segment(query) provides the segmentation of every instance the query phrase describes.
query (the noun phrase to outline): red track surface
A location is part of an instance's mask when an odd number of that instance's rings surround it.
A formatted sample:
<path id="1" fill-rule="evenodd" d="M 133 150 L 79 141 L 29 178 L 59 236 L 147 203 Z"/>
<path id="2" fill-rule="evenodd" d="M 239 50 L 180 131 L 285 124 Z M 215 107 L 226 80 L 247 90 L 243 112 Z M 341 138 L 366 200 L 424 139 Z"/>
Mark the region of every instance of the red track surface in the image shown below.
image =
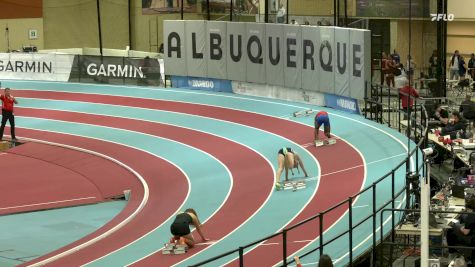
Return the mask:
<path id="1" fill-rule="evenodd" d="M 92 177 L 87 173 L 81 172 L 77 169 L 50 158 L 53 155 L 58 158 L 59 153 L 67 153 L 68 160 L 74 161 L 87 158 L 88 164 L 86 167 L 92 167 L 91 165 L 104 163 L 105 159 L 75 151 L 70 151 L 67 149 L 33 143 L 28 143 L 9 150 L 4 154 L 0 154 L 0 160 L 4 163 L 6 167 L 2 167 L 2 186 L 9 190 L 3 190 L 0 211 L 0 215 L 71 206 L 76 205 L 88 204 L 103 201 L 104 199 L 99 187 L 96 186 L 94 181 L 96 177 Z M 114 178 L 106 174 L 102 179 L 107 180 L 111 180 Z M 115 170 L 120 171 L 118 166 L 111 166 Z M 45 154 L 51 156 L 48 158 L 40 157 Z M 120 190 L 115 194 L 121 194 Z"/>
<path id="2" fill-rule="evenodd" d="M 213 155 L 222 161 L 230 170 L 233 176 L 234 182 L 233 188 L 227 201 L 221 210 L 210 220 L 205 225 L 206 229 L 214 229 L 208 232 L 211 239 L 219 239 L 242 224 L 246 220 L 260 207 L 273 187 L 273 173 L 271 168 L 263 158 L 253 151 L 245 147 L 222 138 L 191 130 L 160 124 L 108 117 L 64 112 L 22 109 L 17 109 L 16 116 L 33 116 L 82 123 L 87 123 L 138 131 L 167 138 L 186 143 L 192 146 L 203 150 Z M 156 216 L 157 211 L 155 205 L 147 205 L 148 209 L 142 211 L 143 219 L 134 220 L 135 228 L 128 228 L 120 233 L 128 237 L 126 243 L 117 234 L 101 242 L 84 249 L 67 258 L 56 261 L 53 265 L 58 266 L 62 264 L 80 265 L 126 245 L 154 228 L 158 224 L 145 227 L 146 222 Z M 168 257 L 162 262 L 164 267 L 177 261 L 180 257 Z M 201 246 L 188 255 L 199 252 L 205 246 Z M 151 197 L 161 192 L 152 191 Z M 247 157 L 235 157 L 235 155 L 247 155 Z M 242 198 L 245 194 L 253 197 Z M 157 241 L 157 249 L 162 244 Z M 162 243 L 169 237 L 163 237 Z M 170 188 L 170 184 L 163 188 Z"/>
<path id="3" fill-rule="evenodd" d="M 267 116 L 217 107 L 213 107 L 201 105 L 158 100 L 140 99 L 140 101 L 125 97 L 121 97 L 86 94 L 62 93 L 27 91 L 17 91 L 16 96 L 23 97 L 69 100 L 111 104 L 172 111 L 204 116 L 243 124 L 262 129 L 280 135 L 302 145 L 311 141 L 311 128 L 296 123 Z M 363 165 L 361 157 L 352 147 L 340 141 L 337 145 L 331 147 L 331 153 L 321 153 L 330 148 L 321 148 L 317 151 L 314 147 L 308 149 L 319 159 L 323 177 L 320 183 L 319 191 L 310 203 L 294 221 L 298 221 L 325 209 L 359 191 L 364 179 L 364 167 L 353 167 Z M 266 247 L 259 247 L 255 252 L 251 252 L 246 258 L 246 264 L 251 259 L 255 258 L 257 265 L 263 266 L 275 263 L 281 260 L 266 251 Z M 163 267 L 169 264 L 161 264 L 163 259 L 158 253 L 138 263 L 141 267 L 159 263 Z M 325 228 L 331 225 L 345 212 L 347 208 L 342 208 L 333 213 L 325 221 Z M 319 234 L 308 228 L 310 232 L 303 237 L 290 235 L 291 239 L 309 239 L 314 238 Z M 19 109 L 18 116 L 38 116 L 38 110 L 32 111 L 28 114 L 28 109 Z M 289 247 L 289 254 L 294 252 L 306 244 L 298 243 Z M 348 171 L 333 175 L 330 173 L 348 168 L 355 168 Z M 46 116 L 50 118 L 56 112 L 44 111 Z M 341 160 L 341 154 L 348 158 L 344 161 Z M 89 123 L 96 124 L 97 120 L 92 119 Z M 253 253 L 266 256 L 254 257 Z M 66 115 L 68 121 L 75 118 Z M 346 187 L 340 187 L 341 183 L 345 183 Z M 82 115 L 80 120 L 89 116 Z M 188 253 L 186 257 L 190 256 L 194 253 Z M 180 261 L 179 257 L 173 257 Z"/>
<path id="4" fill-rule="evenodd" d="M 179 207 L 187 194 L 188 188 L 188 184 L 186 179 L 183 174 L 174 166 L 167 162 L 151 155 L 135 149 L 100 141 L 80 137 L 22 129 L 20 127 L 21 135 L 25 137 L 44 140 L 78 147 L 94 151 L 114 158 L 122 162 L 138 172 L 142 176 L 156 178 L 146 180 L 151 191 L 156 192 L 149 200 L 148 209 L 144 209 L 134 220 L 120 230 L 133 233 L 134 229 L 150 229 L 163 222 L 173 214 Z M 142 200 L 144 192 L 142 185 L 138 179 L 135 177 L 129 181 L 129 187 L 132 191 L 131 197 L 126 207 L 111 221 L 94 233 L 79 240 L 48 255 L 49 256 L 60 253 L 94 238 L 105 232 L 120 223 L 136 210 Z M 116 241 L 124 243 L 133 241 L 128 234 L 118 234 L 112 236 L 117 237 Z M 73 263 L 69 264 L 66 257 L 61 264 L 51 264 L 51 266 L 78 266 Z M 107 246 L 105 243 L 95 254 L 103 254 L 102 249 L 107 250 Z M 155 179 L 165 172 L 167 179 Z M 141 224 L 133 223 L 140 220 Z M 34 261 L 37 261 L 44 258 L 44 256 Z M 25 266 L 33 262 L 25 264 L 19 266 Z"/>

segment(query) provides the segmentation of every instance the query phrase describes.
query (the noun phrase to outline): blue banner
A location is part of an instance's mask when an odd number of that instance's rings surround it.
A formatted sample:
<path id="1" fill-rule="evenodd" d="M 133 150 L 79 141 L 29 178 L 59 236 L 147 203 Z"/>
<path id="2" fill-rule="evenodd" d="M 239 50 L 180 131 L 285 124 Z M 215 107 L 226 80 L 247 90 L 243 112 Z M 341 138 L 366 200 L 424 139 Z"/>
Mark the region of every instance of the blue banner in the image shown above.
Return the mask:
<path id="1" fill-rule="evenodd" d="M 330 94 L 325 94 L 325 105 L 332 108 L 355 114 L 360 114 L 357 100 L 352 98 L 341 96 Z"/>
<path id="2" fill-rule="evenodd" d="M 176 88 L 182 88 L 200 90 L 215 91 L 224 92 L 228 92 L 232 93 L 232 85 L 231 81 L 227 80 L 216 79 L 208 78 L 195 77 L 179 76 L 171 76 L 172 86 Z"/>

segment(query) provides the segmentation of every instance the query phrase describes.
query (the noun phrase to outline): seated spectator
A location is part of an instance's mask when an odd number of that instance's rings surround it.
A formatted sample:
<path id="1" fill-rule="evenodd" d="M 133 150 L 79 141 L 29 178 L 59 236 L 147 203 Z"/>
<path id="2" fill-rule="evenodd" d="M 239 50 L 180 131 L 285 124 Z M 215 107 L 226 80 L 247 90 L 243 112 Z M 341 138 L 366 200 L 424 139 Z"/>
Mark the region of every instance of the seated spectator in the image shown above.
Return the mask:
<path id="1" fill-rule="evenodd" d="M 442 136 L 449 135 L 450 135 L 451 139 L 453 139 L 457 138 L 457 132 L 461 132 L 465 131 L 466 127 L 466 123 L 463 119 L 461 115 L 458 111 L 453 111 L 452 114 L 452 120 L 442 129 L 441 134 Z"/>
<path id="2" fill-rule="evenodd" d="M 437 104 L 436 107 L 435 112 L 433 117 L 440 122 L 440 124 L 444 125 L 444 126 L 448 124 L 449 118 L 448 120 L 449 115 L 448 111 L 444 109 L 443 109 L 441 104 Z"/>
<path id="3" fill-rule="evenodd" d="M 332 262 L 332 260 L 329 255 L 325 254 L 324 254 L 320 256 L 318 267 L 332 267 L 334 266 Z M 294 258 L 296 265 L 296 267 L 302 267 L 302 265 L 298 256 L 295 256 Z"/>
<path id="4" fill-rule="evenodd" d="M 447 235 L 447 241 L 449 246 L 462 246 L 475 247 L 475 214 L 468 214 L 461 216 L 460 224 L 455 224 L 452 228 L 448 230 Z M 475 209 L 475 204 L 473 200 L 466 200 L 465 208 L 467 212 L 473 212 Z M 475 260 L 475 250 L 472 250 L 470 254 L 464 256 L 470 256 L 472 261 Z M 449 253 L 455 253 L 457 252 L 454 248 L 449 248 Z"/>
<path id="5" fill-rule="evenodd" d="M 462 114 L 465 119 L 467 119 L 471 120 L 475 119 L 475 101 L 474 103 L 471 99 L 471 95 L 466 95 L 466 96 L 465 100 L 461 103 L 459 110 Z"/>

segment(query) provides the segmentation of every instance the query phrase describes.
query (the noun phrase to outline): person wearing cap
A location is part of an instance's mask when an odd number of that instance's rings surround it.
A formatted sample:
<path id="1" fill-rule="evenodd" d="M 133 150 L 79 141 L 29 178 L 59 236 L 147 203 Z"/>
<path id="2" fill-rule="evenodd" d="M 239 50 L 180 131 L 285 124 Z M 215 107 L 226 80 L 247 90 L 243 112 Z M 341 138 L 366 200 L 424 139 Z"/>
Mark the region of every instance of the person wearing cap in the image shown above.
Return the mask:
<path id="1" fill-rule="evenodd" d="M 8 120 L 10 124 L 12 142 L 16 140 L 15 131 L 15 121 L 13 112 L 14 104 L 18 104 L 18 101 L 11 94 L 11 89 L 9 88 L 5 88 L 4 93 L 5 94 L 0 94 L 0 101 L 2 101 L 2 117 L 0 129 L 0 141 L 4 140 L 3 139 L 4 130 L 7 120 Z"/>
<path id="2" fill-rule="evenodd" d="M 302 160 L 300 156 L 294 151 L 288 147 L 282 147 L 278 152 L 278 169 L 276 174 L 276 178 L 275 185 L 277 190 L 281 190 L 282 186 L 280 182 L 280 178 L 283 171 L 285 168 L 285 181 L 288 181 L 288 170 L 290 169 L 294 176 L 293 169 L 296 168 L 299 172 L 299 166 L 301 167 L 306 177 L 308 177 L 307 173 Z"/>

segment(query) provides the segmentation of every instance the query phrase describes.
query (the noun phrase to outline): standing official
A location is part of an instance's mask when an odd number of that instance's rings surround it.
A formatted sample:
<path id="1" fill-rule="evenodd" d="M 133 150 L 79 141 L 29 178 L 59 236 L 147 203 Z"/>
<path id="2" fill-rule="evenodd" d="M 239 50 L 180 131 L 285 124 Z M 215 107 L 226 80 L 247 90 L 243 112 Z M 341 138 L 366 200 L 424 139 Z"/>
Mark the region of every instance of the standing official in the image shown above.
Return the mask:
<path id="1" fill-rule="evenodd" d="M 2 118 L 0 130 L 0 141 L 3 140 L 3 136 L 4 130 L 7 120 L 9 121 L 11 130 L 11 135 L 12 141 L 16 141 L 15 130 L 15 123 L 13 111 L 14 107 L 14 104 L 18 104 L 17 100 L 11 95 L 11 90 L 10 88 L 6 88 L 3 92 L 5 93 L 0 95 L 0 99 L 2 102 Z"/>

